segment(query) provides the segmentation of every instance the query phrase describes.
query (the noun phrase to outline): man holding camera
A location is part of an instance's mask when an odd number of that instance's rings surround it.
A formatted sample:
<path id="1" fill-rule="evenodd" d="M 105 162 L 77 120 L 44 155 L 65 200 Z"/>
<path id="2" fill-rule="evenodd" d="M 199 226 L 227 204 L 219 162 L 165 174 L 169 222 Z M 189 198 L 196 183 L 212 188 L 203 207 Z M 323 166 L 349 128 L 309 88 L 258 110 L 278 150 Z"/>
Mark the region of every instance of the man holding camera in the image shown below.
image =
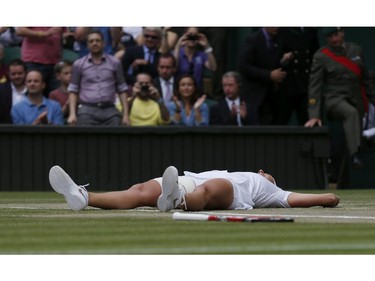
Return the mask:
<path id="1" fill-rule="evenodd" d="M 164 103 L 164 101 L 156 87 L 151 84 L 152 78 L 149 74 L 145 73 L 139 73 L 136 77 L 136 81 L 133 87 L 133 96 L 129 102 L 129 117 L 131 126 L 151 126 L 164 125 L 169 124 L 170 120 L 169 112 Z"/>

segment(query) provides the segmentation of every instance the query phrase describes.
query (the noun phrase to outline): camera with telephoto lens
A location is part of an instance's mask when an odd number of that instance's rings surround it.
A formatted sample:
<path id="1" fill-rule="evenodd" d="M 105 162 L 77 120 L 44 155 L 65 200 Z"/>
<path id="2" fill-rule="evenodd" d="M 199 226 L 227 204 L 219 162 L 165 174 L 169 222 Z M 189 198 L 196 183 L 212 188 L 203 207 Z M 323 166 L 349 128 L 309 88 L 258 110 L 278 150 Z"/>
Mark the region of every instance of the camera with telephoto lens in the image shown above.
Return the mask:
<path id="1" fill-rule="evenodd" d="M 187 36 L 187 40 L 195 41 L 199 39 L 199 36 L 197 35 L 190 34 L 188 35 Z"/>
<path id="2" fill-rule="evenodd" d="M 141 91 L 144 92 L 149 92 L 149 85 L 141 85 Z"/>

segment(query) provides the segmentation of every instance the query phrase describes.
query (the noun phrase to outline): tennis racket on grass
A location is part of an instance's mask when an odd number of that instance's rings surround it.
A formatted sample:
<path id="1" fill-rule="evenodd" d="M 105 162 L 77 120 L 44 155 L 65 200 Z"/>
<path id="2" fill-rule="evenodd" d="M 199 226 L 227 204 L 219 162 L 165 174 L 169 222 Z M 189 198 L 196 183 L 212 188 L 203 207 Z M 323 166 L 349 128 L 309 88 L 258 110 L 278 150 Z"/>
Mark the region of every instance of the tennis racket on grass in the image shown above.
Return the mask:
<path id="1" fill-rule="evenodd" d="M 239 222 L 251 222 L 249 223 L 258 222 L 294 222 L 293 218 L 283 217 L 279 217 L 251 216 L 235 216 L 217 215 L 199 214 L 187 213 L 175 212 L 172 216 L 174 220 L 184 220 L 207 221 L 216 221 Z"/>

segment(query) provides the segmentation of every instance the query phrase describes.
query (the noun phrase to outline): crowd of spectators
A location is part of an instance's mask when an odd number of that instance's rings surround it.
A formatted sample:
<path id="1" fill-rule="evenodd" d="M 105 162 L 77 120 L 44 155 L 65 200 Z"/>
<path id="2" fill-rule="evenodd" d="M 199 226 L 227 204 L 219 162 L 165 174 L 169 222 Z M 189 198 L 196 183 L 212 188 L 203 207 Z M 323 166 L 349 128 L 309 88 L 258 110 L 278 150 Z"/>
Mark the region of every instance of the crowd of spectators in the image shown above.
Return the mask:
<path id="1" fill-rule="evenodd" d="M 218 125 L 252 126 L 257 125 L 287 125 L 291 123 L 293 114 L 296 118 L 295 122 L 302 126 L 308 121 L 309 93 L 308 89 L 314 54 L 319 50 L 318 29 L 311 27 L 270 27 L 260 28 L 247 36 L 238 49 L 232 51 L 238 55 L 237 69 L 227 69 L 223 51 L 229 28 L 165 27 L 2 27 L 0 33 L 0 123 L 16 123 L 11 114 L 12 108 L 20 101 L 30 99 L 30 85 L 26 82 L 27 73 L 34 69 L 42 73 L 43 95 L 47 100 L 58 101 L 66 125 L 128 125 L 132 126 L 165 125 L 199 126 Z M 20 48 L 20 58 L 11 61 L 8 65 L 4 64 L 4 48 Z M 63 60 L 61 51 L 65 49 L 75 52 L 78 57 L 73 61 Z M 211 84 L 203 83 L 206 77 L 218 77 Z"/>
<path id="2" fill-rule="evenodd" d="M 183 28 L 167 27 L 1 27 L 0 32 L 0 123 L 15 123 L 12 119 L 11 110 L 18 102 L 29 99 L 29 88 L 26 82 L 26 74 L 33 69 L 42 73 L 43 97 L 56 101 L 60 104 L 65 125 L 123 124 L 132 126 L 145 125 L 180 125 L 189 126 L 226 125 L 262 125 L 257 116 L 258 106 L 249 97 L 253 95 L 246 92 L 246 87 L 242 89 L 241 77 L 246 85 L 247 77 L 241 71 L 241 61 L 238 69 L 226 69 L 224 54 L 228 28 L 188 27 Z M 169 114 L 157 122 L 129 122 L 130 115 L 147 116 L 145 112 L 134 112 L 134 101 L 138 104 L 140 88 L 136 80 L 138 74 L 148 74 L 151 79 L 148 90 L 151 102 L 162 104 Z M 20 48 L 20 57 L 4 65 L 4 48 Z M 228 83 L 228 72 L 237 86 L 235 94 L 228 94 L 223 83 Z M 62 50 L 71 50 L 78 58 L 71 61 L 62 58 Z M 93 31 L 100 35 L 100 42 L 89 43 L 88 37 Z M 215 112 L 221 102 L 226 101 L 228 108 Z M 14 70 L 17 66 L 25 72 L 14 77 Z M 240 122 L 227 121 L 233 119 L 233 114 L 241 116 L 245 117 L 234 118 Z M 108 121 L 115 117 L 123 121 Z M 239 52 L 248 47 L 244 44 Z M 218 113 L 228 115 L 219 117 Z M 157 101 L 156 96 L 162 98 Z M 103 121 L 93 120 L 97 118 Z"/>

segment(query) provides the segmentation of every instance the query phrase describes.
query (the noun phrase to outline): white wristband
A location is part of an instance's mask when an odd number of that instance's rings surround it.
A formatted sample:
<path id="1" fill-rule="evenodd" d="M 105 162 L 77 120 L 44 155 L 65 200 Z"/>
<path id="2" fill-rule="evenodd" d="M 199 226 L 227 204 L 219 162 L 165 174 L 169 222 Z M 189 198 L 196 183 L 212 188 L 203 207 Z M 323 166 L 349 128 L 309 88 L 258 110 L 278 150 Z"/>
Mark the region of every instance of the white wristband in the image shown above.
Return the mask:
<path id="1" fill-rule="evenodd" d="M 213 50 L 213 48 L 211 47 L 209 47 L 203 51 L 206 53 L 211 53 Z"/>

